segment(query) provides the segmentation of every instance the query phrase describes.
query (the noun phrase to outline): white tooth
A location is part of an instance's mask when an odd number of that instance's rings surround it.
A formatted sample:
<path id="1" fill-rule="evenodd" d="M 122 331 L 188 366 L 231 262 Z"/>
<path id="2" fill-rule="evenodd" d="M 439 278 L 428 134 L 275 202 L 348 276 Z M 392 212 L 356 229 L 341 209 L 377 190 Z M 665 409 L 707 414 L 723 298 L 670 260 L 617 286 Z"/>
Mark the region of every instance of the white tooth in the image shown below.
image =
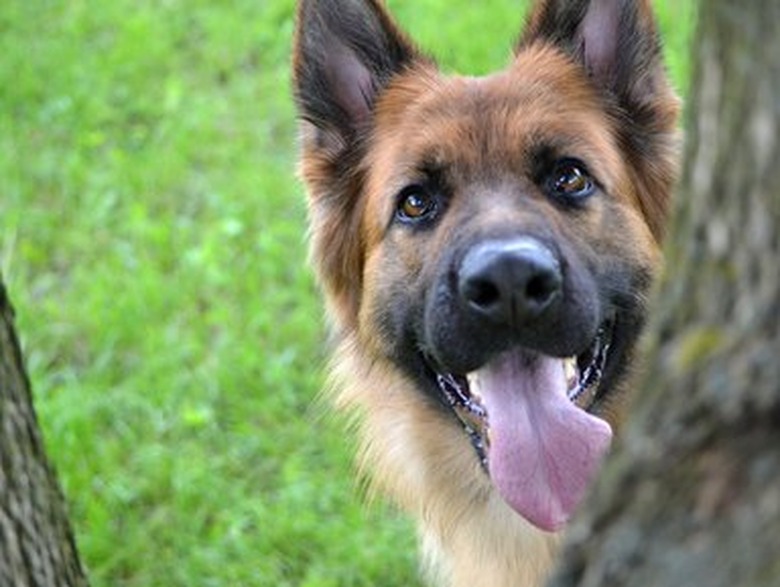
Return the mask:
<path id="1" fill-rule="evenodd" d="M 576 381 L 577 375 L 576 357 L 570 357 L 563 360 L 564 373 L 567 381 Z"/>
<path id="2" fill-rule="evenodd" d="M 466 376 L 469 386 L 469 391 L 470 395 L 478 401 L 482 401 L 481 387 L 478 372 L 474 371 L 475 372 L 468 373 Z"/>

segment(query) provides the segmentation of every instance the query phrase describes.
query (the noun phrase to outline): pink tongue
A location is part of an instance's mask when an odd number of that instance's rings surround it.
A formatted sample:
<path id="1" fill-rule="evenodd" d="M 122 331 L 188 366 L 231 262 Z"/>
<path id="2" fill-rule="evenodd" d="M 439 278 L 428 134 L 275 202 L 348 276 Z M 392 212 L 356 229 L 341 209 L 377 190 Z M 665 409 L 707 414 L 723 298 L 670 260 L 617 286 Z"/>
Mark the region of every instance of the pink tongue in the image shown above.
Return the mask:
<path id="1" fill-rule="evenodd" d="M 488 457 L 490 476 L 498 491 L 511 507 L 540 529 L 553 531 L 565 524 L 581 500 L 610 445 L 612 431 L 607 423 L 574 405 L 567 397 L 567 385 L 562 360 L 545 357 L 534 357 L 511 352 L 503 355 L 477 372 L 480 392 L 489 416 L 490 442 Z"/>

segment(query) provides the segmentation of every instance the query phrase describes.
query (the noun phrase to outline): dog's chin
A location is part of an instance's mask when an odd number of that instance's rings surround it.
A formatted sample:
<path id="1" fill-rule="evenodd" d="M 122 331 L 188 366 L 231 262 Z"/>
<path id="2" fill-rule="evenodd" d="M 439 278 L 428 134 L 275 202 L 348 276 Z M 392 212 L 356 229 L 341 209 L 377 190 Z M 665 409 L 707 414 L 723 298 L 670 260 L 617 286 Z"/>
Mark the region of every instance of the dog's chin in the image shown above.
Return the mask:
<path id="1" fill-rule="evenodd" d="M 578 505 L 610 444 L 612 433 L 610 426 L 593 413 L 609 389 L 604 375 L 613 354 L 613 321 L 603 323 L 588 347 L 576 356 L 557 358 L 523 347 L 514 347 L 492 357 L 487 363 L 468 373 L 452 373 L 427 362 L 442 399 L 449 406 L 469 437 L 478 457 L 497 491 L 514 510 L 540 529 L 552 532 L 562 527 Z"/>

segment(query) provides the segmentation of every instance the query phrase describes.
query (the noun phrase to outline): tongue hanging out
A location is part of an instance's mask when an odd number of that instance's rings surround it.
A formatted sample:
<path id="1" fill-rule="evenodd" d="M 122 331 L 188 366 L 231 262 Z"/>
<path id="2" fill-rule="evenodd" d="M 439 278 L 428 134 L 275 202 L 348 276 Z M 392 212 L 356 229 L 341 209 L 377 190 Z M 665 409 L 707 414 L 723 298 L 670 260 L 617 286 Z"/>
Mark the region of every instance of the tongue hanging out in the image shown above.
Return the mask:
<path id="1" fill-rule="evenodd" d="M 612 431 L 607 423 L 573 404 L 567 396 L 567 377 L 562 360 L 518 351 L 505 353 L 469 376 L 473 391 L 481 397 L 489 417 L 490 439 L 487 455 L 490 475 L 494 485 L 507 503 L 526 519 L 543 530 L 552 531 L 562 528 L 583 497 L 610 445 Z"/>

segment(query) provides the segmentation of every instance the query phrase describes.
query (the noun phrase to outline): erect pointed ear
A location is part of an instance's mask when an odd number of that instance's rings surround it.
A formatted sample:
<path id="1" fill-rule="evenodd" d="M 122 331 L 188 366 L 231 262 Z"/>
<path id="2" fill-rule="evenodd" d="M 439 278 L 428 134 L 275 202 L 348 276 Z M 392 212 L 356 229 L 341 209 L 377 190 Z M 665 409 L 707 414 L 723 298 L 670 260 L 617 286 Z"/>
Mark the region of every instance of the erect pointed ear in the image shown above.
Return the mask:
<path id="1" fill-rule="evenodd" d="M 417 54 L 412 45 L 393 23 L 377 0 L 301 0 L 298 11 L 296 34 L 294 44 L 294 90 L 300 118 L 314 125 L 317 145 L 338 148 L 351 140 L 358 131 L 369 121 L 376 96 L 393 76 L 416 59 Z"/>
<path id="2" fill-rule="evenodd" d="M 522 48 L 540 40 L 556 45 L 580 61 L 597 86 L 612 93 L 621 105 L 631 111 L 669 90 L 662 59 L 660 44 L 649 0 L 540 0 L 533 10 L 518 48 Z"/>

